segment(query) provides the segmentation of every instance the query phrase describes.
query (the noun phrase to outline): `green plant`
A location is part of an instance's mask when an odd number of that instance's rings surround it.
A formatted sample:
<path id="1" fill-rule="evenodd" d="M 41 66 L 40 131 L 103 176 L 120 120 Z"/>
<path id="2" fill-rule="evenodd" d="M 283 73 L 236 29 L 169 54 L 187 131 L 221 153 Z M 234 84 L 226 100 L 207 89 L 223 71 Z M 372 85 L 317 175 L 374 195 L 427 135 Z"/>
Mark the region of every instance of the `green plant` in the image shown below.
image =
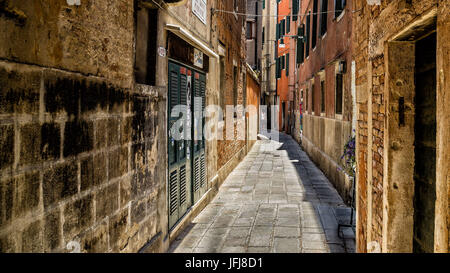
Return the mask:
<path id="1" fill-rule="evenodd" d="M 342 160 L 343 158 L 344 164 L 344 169 L 343 169 L 348 175 L 353 176 L 355 175 L 356 165 L 356 156 L 355 158 L 356 143 L 355 136 L 351 136 L 344 146 L 344 152 L 341 157 Z"/>

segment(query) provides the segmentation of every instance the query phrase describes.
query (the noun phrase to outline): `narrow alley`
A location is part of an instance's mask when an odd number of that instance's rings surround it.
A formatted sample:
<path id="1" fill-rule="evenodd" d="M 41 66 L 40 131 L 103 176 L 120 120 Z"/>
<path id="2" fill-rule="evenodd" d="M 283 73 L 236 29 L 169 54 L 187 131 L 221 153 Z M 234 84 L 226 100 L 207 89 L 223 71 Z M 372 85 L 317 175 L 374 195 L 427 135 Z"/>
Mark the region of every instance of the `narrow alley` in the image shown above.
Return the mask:
<path id="1" fill-rule="evenodd" d="M 350 216 L 350 208 L 345 206 L 340 196 L 320 170 L 314 164 L 294 140 L 288 135 L 280 133 L 280 142 L 269 140 L 258 140 L 246 157 L 227 178 L 215 198 L 194 220 L 171 245 L 170 252 L 203 252 L 254 253 L 258 252 L 293 253 L 307 252 L 330 253 L 355 252 L 354 234 L 351 228 L 342 228 L 343 241 L 338 235 L 338 221 L 348 221 Z"/>

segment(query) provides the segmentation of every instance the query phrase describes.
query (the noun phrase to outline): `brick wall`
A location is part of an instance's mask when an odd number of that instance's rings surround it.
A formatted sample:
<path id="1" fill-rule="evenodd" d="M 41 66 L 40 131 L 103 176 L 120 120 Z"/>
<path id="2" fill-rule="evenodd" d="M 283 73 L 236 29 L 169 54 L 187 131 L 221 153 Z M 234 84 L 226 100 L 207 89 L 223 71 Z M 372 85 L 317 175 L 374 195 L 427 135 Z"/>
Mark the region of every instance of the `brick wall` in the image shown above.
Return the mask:
<path id="1" fill-rule="evenodd" d="M 384 147 L 389 141 L 388 120 L 397 114 L 387 105 L 389 90 L 386 83 L 388 61 L 385 55 L 387 42 L 426 14 L 436 6 L 440 9 L 445 9 L 447 5 L 440 1 L 386 1 L 382 0 L 380 5 L 368 5 L 366 1 L 354 1 L 353 6 L 354 13 L 353 36 L 353 58 L 356 64 L 357 123 L 357 160 L 358 164 L 357 173 L 358 180 L 357 195 L 357 252 L 380 251 L 386 252 L 395 251 L 406 251 L 410 245 L 401 241 L 395 241 L 400 235 L 395 233 L 408 232 L 404 230 L 396 230 L 392 232 L 392 223 L 395 212 L 411 200 L 391 200 L 388 196 L 393 196 L 400 191 L 391 186 L 399 181 L 391 181 L 390 164 L 386 153 L 393 150 L 389 147 Z M 443 39 L 448 36 L 448 29 L 437 33 Z M 415 159 L 409 158 L 403 163 L 407 166 Z M 448 228 L 443 228 L 440 234 L 448 234 Z M 443 239 L 435 241 L 435 245 L 440 245 Z M 437 168 L 437 176 L 444 170 Z M 437 224 L 443 216 L 437 216 Z M 441 59 L 443 55 L 438 54 L 437 59 Z M 442 215 L 449 215 L 446 210 Z M 440 122 L 445 123 L 445 117 Z M 392 112 L 390 118 L 388 111 Z M 397 173 L 399 164 L 397 160 Z M 441 183 L 438 178 L 437 184 Z"/>
<path id="2" fill-rule="evenodd" d="M 243 33 L 245 20 L 245 16 L 234 16 L 233 14 L 219 13 L 217 15 L 217 36 L 219 41 L 224 44 L 226 49 L 225 60 L 225 78 L 223 90 L 219 91 L 223 99 L 224 105 L 233 105 L 234 101 L 233 84 L 234 86 L 233 66 L 236 65 L 237 69 L 237 105 L 244 105 L 245 86 L 244 85 L 246 69 L 245 60 L 245 33 Z M 217 142 L 217 167 L 218 171 L 222 167 L 236 155 L 245 145 L 245 140 L 226 140 L 226 124 L 223 127 L 223 135 L 224 139 Z M 217 9 L 226 10 L 234 10 L 233 1 L 224 1 L 217 4 Z M 238 4 L 238 9 L 241 13 L 246 10 L 246 2 L 241 0 Z M 235 135 L 237 135 L 237 123 L 235 123 Z M 224 109 L 224 120 L 226 116 Z"/>

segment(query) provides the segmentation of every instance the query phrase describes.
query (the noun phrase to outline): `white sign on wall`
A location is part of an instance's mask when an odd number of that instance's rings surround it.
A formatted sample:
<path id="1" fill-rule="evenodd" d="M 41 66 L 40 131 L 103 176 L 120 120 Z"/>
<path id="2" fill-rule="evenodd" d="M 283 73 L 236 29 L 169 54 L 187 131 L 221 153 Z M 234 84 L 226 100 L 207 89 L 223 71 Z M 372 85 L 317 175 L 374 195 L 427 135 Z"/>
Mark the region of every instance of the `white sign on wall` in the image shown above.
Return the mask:
<path id="1" fill-rule="evenodd" d="M 194 65 L 200 68 L 203 68 L 203 52 L 202 52 L 199 50 L 195 48 L 194 49 Z"/>
<path id="2" fill-rule="evenodd" d="M 207 0 L 192 0 L 192 11 L 200 20 L 202 22 L 206 25 L 207 21 L 206 22 L 207 14 Z"/>

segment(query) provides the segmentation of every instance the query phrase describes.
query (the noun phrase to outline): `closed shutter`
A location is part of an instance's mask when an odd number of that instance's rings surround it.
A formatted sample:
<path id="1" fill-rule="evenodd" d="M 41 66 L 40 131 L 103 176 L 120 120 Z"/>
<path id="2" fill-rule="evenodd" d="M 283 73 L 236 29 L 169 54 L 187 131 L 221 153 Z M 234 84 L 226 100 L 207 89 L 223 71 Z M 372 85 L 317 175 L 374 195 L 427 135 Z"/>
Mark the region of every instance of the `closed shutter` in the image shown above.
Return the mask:
<path id="1" fill-rule="evenodd" d="M 188 83 L 188 75 L 190 75 L 190 70 L 185 67 L 169 62 L 169 90 L 168 109 L 169 113 L 168 124 L 168 160 L 169 164 L 168 179 L 169 227 L 172 228 L 185 213 L 192 203 L 191 192 L 191 177 L 190 160 L 187 156 L 187 151 L 190 150 L 190 141 L 184 138 L 177 140 L 172 136 L 171 129 L 181 117 L 181 115 L 173 116 L 171 113 L 176 105 L 189 106 L 191 86 Z M 183 124 L 184 131 L 188 134 L 187 130 L 190 126 Z"/>
<path id="2" fill-rule="evenodd" d="M 207 187 L 206 179 L 205 144 L 205 138 L 203 132 L 205 121 L 203 115 L 198 115 L 194 115 L 194 135 L 196 135 L 196 139 L 194 139 L 194 154 L 192 166 L 193 172 L 193 188 L 194 202 L 197 202 L 203 196 L 206 191 Z M 204 73 L 194 72 L 195 76 L 194 85 L 194 93 L 198 100 L 194 100 L 194 111 L 197 111 L 201 114 L 205 110 L 206 100 L 206 77 Z M 199 97 L 201 100 L 200 102 Z"/>
<path id="3" fill-rule="evenodd" d="M 286 23 L 287 33 L 290 33 L 290 30 L 291 18 L 292 17 L 288 16 L 287 17 Z"/>
<path id="4" fill-rule="evenodd" d="M 299 0 L 293 0 L 292 5 L 292 10 L 293 18 L 292 16 L 293 21 L 297 21 L 298 14 L 299 10 Z"/>
<path id="5" fill-rule="evenodd" d="M 289 76 L 289 52 L 286 56 L 286 76 Z"/>
<path id="6" fill-rule="evenodd" d="M 298 36 L 302 38 L 297 39 L 297 64 L 299 64 L 303 63 L 304 59 L 304 24 L 302 24 L 298 29 Z"/>

